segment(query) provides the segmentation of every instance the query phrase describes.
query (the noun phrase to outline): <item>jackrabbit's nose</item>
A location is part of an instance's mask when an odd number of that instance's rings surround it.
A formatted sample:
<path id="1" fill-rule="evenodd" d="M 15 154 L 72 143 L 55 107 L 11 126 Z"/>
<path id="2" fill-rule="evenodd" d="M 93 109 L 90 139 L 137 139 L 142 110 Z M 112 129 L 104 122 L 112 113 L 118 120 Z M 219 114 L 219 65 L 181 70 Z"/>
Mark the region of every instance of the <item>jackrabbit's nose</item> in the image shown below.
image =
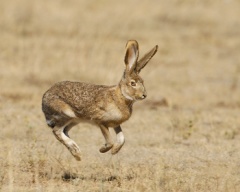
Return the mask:
<path id="1" fill-rule="evenodd" d="M 145 92 L 142 96 L 142 99 L 144 99 L 148 96 L 147 95 Z"/>

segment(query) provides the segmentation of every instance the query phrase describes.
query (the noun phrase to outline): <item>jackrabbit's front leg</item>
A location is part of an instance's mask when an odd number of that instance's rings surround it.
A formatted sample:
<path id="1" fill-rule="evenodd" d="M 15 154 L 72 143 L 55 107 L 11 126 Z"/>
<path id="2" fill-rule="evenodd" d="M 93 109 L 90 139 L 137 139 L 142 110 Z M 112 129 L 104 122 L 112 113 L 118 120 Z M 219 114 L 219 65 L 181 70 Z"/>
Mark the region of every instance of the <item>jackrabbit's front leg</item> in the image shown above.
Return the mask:
<path id="1" fill-rule="evenodd" d="M 114 128 L 114 130 L 117 136 L 117 142 L 115 143 L 114 144 L 112 149 L 111 152 L 113 155 L 118 153 L 120 149 L 121 149 L 125 142 L 125 139 L 121 128 L 120 125 L 118 127 Z"/>
<path id="2" fill-rule="evenodd" d="M 103 125 L 100 125 L 100 128 L 102 133 L 104 137 L 106 142 L 99 150 L 101 153 L 104 153 L 110 150 L 113 146 L 113 144 L 109 130 L 109 128 Z"/>

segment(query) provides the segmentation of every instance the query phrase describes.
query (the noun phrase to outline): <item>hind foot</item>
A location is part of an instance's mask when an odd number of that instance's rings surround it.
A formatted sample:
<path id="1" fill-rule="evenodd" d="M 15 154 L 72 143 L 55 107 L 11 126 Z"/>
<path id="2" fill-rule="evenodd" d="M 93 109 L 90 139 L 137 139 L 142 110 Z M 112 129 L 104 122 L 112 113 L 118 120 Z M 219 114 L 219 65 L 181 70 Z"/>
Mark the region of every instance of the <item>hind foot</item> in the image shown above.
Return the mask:
<path id="1" fill-rule="evenodd" d="M 74 156 L 76 160 L 80 161 L 81 159 L 81 154 L 80 156 L 81 153 L 79 148 L 75 142 L 72 141 L 70 142 L 66 145 L 69 150 L 73 156 Z"/>

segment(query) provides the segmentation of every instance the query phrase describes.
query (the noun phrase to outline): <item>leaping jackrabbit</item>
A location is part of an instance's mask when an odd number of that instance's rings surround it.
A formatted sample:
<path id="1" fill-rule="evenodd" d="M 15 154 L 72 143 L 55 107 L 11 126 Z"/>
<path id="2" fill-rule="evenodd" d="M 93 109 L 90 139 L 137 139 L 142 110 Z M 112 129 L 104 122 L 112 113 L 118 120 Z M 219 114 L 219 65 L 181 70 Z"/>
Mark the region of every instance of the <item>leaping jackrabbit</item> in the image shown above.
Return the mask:
<path id="1" fill-rule="evenodd" d="M 100 153 L 105 153 L 111 149 L 111 153 L 114 154 L 118 153 L 125 141 L 120 124 L 129 119 L 132 113 L 132 106 L 135 101 L 145 99 L 147 95 L 143 82 L 143 80 L 139 75 L 141 69 L 145 67 L 149 60 L 154 56 L 157 51 L 158 47 L 157 45 L 147 53 L 139 60 L 138 59 L 139 54 L 138 43 L 134 40 L 127 41 L 126 52 L 124 60 L 126 67 L 122 77 L 118 85 L 111 86 L 97 85 L 79 82 L 73 82 L 67 81 L 59 82 L 54 85 L 43 95 L 42 102 L 42 110 L 45 115 L 47 123 L 53 130 L 53 133 L 59 141 L 65 145 L 71 153 L 77 160 L 81 160 L 80 151 L 78 146 L 68 135 L 69 130 L 74 126 L 83 121 L 87 121 L 95 124 L 99 126 L 106 142 L 100 149 Z M 109 127 L 115 128 L 114 129 L 117 139 L 114 144 L 109 131 Z"/>

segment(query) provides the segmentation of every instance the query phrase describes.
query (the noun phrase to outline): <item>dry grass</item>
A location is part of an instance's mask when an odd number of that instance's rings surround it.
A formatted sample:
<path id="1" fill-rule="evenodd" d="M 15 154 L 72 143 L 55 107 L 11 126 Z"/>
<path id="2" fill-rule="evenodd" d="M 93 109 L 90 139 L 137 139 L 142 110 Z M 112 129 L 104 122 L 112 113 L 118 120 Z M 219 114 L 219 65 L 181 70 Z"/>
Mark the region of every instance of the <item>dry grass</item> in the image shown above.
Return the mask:
<path id="1" fill-rule="evenodd" d="M 240 81 L 240 59 L 239 55 L 240 45 L 240 11 L 239 13 L 240 2 L 236 0 L 208 0 L 138 1 L 134 0 L 126 1 L 95 0 L 85 1 L 74 0 L 70 1 L 61 0 L 57 1 L 7 0 L 0 3 L 0 123 L 1 127 L 0 144 L 0 191 L 75 191 L 209 191 L 240 191 L 240 141 Z M 142 73 L 148 92 L 148 98 L 142 102 L 136 103 L 132 118 L 122 126 L 126 137 L 126 144 L 119 154 L 113 157 L 109 154 L 99 154 L 98 149 L 104 141 L 99 129 L 88 124 L 80 125 L 72 130 L 70 134 L 82 148 L 83 160 L 78 163 L 54 137 L 45 123 L 41 109 L 41 97 L 45 90 L 55 82 L 65 80 L 84 81 L 102 84 L 113 84 L 119 81 L 123 67 L 124 45 L 128 39 L 137 39 L 140 44 L 140 55 L 158 43 L 160 50 Z"/>

